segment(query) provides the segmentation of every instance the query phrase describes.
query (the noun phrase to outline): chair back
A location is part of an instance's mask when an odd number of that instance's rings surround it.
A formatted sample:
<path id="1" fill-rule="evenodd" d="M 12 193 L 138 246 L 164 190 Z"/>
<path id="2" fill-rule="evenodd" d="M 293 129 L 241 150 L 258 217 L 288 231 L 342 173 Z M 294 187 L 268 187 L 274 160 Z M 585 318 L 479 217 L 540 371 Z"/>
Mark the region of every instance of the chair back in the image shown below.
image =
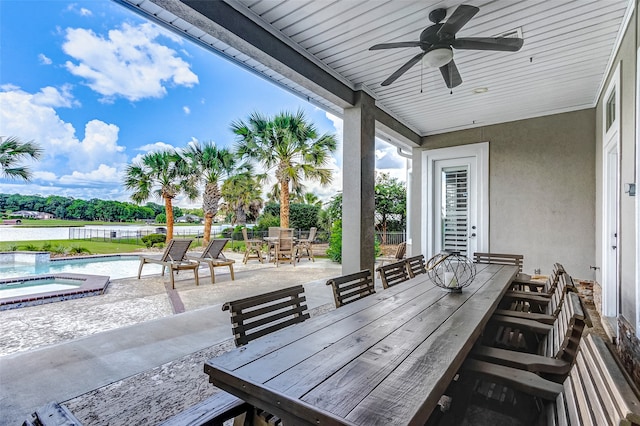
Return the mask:
<path id="1" fill-rule="evenodd" d="M 289 228 L 281 228 L 279 231 L 279 252 L 290 252 L 293 247 L 293 229 Z"/>
<path id="2" fill-rule="evenodd" d="M 397 262 L 392 263 L 378 267 L 377 270 L 380 274 L 380 276 L 383 286 L 385 289 L 403 282 L 408 280 L 409 276 L 406 265 L 406 260 L 402 260 Z"/>
<path id="3" fill-rule="evenodd" d="M 344 305 L 355 301 L 359 299 L 375 293 L 373 277 L 370 270 L 366 269 L 355 273 L 346 275 L 331 279 L 326 282 L 326 285 L 331 285 L 333 290 L 335 306 L 338 308 Z"/>
<path id="4" fill-rule="evenodd" d="M 395 258 L 399 260 L 404 259 L 404 258 L 406 254 L 406 242 L 403 242 L 399 244 L 396 251 Z"/>
<path id="5" fill-rule="evenodd" d="M 291 287 L 259 295 L 225 303 L 222 307 L 223 311 L 230 310 L 232 329 L 236 346 L 241 346 L 253 340 L 291 325 L 302 322 L 311 317 L 307 312 L 306 299 L 303 285 Z"/>
<path id="6" fill-rule="evenodd" d="M 518 266 L 520 274 L 522 272 L 523 262 L 524 255 L 513 254 L 485 253 L 477 252 L 474 255 L 474 262 L 481 264 L 490 264 L 513 265 Z"/>
<path id="7" fill-rule="evenodd" d="M 194 239 L 172 239 L 166 247 L 162 257 L 160 261 L 167 262 L 171 261 L 174 262 L 185 261 L 185 256 L 190 246 Z"/>
<path id="8" fill-rule="evenodd" d="M 245 227 L 243 227 L 242 230 L 243 237 L 245 244 L 248 243 L 249 239 L 248 237 L 247 228 Z"/>
<path id="9" fill-rule="evenodd" d="M 317 231 L 317 228 L 315 227 L 311 227 L 310 230 L 309 235 L 307 239 L 308 242 L 313 242 L 315 239 Z"/>
<path id="10" fill-rule="evenodd" d="M 269 227 L 268 230 L 268 237 L 272 238 L 277 237 L 279 237 L 280 229 L 282 228 L 278 227 Z"/>
<path id="11" fill-rule="evenodd" d="M 219 259 L 227 259 L 222 253 L 222 251 L 230 239 L 212 239 L 204 250 L 202 254 L 202 258 Z"/>
<path id="12" fill-rule="evenodd" d="M 414 256 L 406 259 L 406 265 L 408 274 L 410 278 L 414 278 L 417 274 L 426 274 L 426 271 L 424 255 L 420 255 Z"/>
<path id="13" fill-rule="evenodd" d="M 564 360 L 571 364 L 575 359 L 578 347 L 585 325 L 585 316 L 580 298 L 577 293 L 569 292 L 566 296 L 561 308 L 558 317 L 554 323 L 552 331 L 548 333 L 547 337 L 541 341 L 540 355 Z"/>

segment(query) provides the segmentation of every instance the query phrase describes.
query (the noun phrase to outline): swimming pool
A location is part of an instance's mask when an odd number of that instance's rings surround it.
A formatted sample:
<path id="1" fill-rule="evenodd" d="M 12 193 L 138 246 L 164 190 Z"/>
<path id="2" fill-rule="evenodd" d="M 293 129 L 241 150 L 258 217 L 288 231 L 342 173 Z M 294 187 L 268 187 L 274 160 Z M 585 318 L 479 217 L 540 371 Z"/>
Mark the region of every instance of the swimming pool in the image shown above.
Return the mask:
<path id="1" fill-rule="evenodd" d="M 36 262 L 30 263 L 22 261 L 9 261 L 0 263 L 0 279 L 46 274 L 68 273 L 98 275 L 110 276 L 112 280 L 122 278 L 136 277 L 140 261 L 138 255 L 111 255 L 107 256 L 91 256 L 74 259 L 52 259 L 47 262 Z M 162 268 L 160 265 L 152 264 L 147 264 L 143 270 L 143 275 L 148 275 L 159 274 Z"/>

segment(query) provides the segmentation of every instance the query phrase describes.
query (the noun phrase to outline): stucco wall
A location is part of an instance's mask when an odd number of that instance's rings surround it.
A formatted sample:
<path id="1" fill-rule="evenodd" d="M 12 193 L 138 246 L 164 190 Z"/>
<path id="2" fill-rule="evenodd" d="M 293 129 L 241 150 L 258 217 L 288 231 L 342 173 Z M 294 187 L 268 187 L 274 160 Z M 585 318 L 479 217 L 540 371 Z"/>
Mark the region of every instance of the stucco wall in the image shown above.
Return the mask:
<path id="1" fill-rule="evenodd" d="M 523 254 L 525 258 L 524 271 L 530 273 L 537 269 L 546 274 L 550 273 L 554 262 L 561 262 L 575 278 L 593 279 L 593 273 L 588 266 L 593 265 L 595 253 L 595 136 L 594 109 L 578 111 L 500 124 L 427 137 L 427 149 L 489 141 L 490 252 Z"/>
<path id="2" fill-rule="evenodd" d="M 620 178 L 619 184 L 620 192 L 618 255 L 620 278 L 620 312 L 630 324 L 635 324 L 636 312 L 636 241 L 638 230 L 636 226 L 635 209 L 636 199 L 624 193 L 624 183 L 636 182 L 636 154 L 635 150 L 636 112 L 635 100 L 636 86 L 636 51 L 638 44 L 636 40 L 637 24 L 634 24 L 637 13 L 635 11 L 632 21 L 623 37 L 620 47 L 613 62 L 612 71 L 607 77 L 605 88 L 610 84 L 617 66 L 620 70 L 620 144 L 619 158 Z M 600 98 L 596 107 L 596 168 L 597 172 L 596 214 L 598 229 L 596 236 L 596 261 L 601 263 L 602 249 L 603 244 L 601 226 L 602 210 L 603 128 L 602 119 L 605 100 Z M 598 273 L 597 280 L 601 282 L 601 277 Z"/>

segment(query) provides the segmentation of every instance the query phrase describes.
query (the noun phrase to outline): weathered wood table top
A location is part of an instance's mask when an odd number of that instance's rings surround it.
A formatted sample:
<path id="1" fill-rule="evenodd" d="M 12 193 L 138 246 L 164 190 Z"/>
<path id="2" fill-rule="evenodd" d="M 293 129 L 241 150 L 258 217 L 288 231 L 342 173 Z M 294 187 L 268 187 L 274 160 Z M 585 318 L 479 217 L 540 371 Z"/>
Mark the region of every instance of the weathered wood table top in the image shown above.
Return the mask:
<path id="1" fill-rule="evenodd" d="M 206 362 L 204 368 L 214 385 L 280 417 L 286 425 L 303 425 L 307 424 L 388 425 L 424 424 L 479 336 L 502 296 L 518 271 L 517 267 L 501 265 L 477 265 L 477 275 L 472 284 L 460 293 L 448 293 L 433 284 L 425 274 L 327 313 L 261 338 Z"/>

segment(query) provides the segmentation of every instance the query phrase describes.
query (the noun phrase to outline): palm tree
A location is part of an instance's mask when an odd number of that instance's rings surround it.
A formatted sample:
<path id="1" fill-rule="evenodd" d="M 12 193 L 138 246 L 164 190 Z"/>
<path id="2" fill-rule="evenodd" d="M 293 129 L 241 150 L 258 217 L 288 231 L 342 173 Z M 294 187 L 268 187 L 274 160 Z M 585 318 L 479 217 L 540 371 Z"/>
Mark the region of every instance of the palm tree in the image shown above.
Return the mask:
<path id="1" fill-rule="evenodd" d="M 18 163 L 25 158 L 30 158 L 36 160 L 40 158 L 43 151 L 34 141 L 23 142 L 17 137 L 12 136 L 3 141 L 0 139 L 0 175 L 9 178 L 19 178 L 25 181 L 31 181 L 31 173 L 27 166 L 19 166 Z"/>
<path id="2" fill-rule="evenodd" d="M 331 182 L 332 176 L 331 170 L 323 167 L 328 163 L 331 153 L 336 152 L 337 144 L 335 136 L 330 134 L 319 136 L 314 125 L 307 122 L 303 112 L 300 110 L 296 113 L 283 112 L 271 118 L 255 112 L 250 115 L 247 124 L 241 120 L 231 123 L 231 130 L 237 135 L 238 141 L 237 151 L 239 156 L 248 158 L 261 164 L 266 171 L 274 170 L 276 179 L 280 187 L 280 223 L 282 227 L 289 227 L 290 184 L 294 188 L 300 186 L 303 179 L 316 180 L 322 185 L 327 185 Z"/>
<path id="3" fill-rule="evenodd" d="M 246 224 L 248 215 L 253 217 L 257 217 L 263 205 L 260 180 L 252 175 L 250 171 L 246 171 L 234 175 L 228 178 L 222 185 L 222 195 L 225 201 L 227 212 L 232 218 L 232 224 Z"/>
<path id="4" fill-rule="evenodd" d="M 126 188 L 133 191 L 131 199 L 138 204 L 148 201 L 152 194 L 164 200 L 167 223 L 167 232 L 166 243 L 173 239 L 173 225 L 174 221 L 172 201 L 178 194 L 183 193 L 192 201 L 198 197 L 197 182 L 197 176 L 192 173 L 188 162 L 174 150 L 166 150 L 159 152 L 150 152 L 143 156 L 140 162 L 128 165 L 125 172 L 125 179 L 124 184 Z"/>
<path id="5" fill-rule="evenodd" d="M 203 244 L 206 245 L 210 241 L 212 221 L 218 212 L 221 195 L 220 188 L 220 184 L 222 179 L 231 175 L 234 169 L 236 163 L 235 158 L 230 150 L 226 148 L 217 148 L 213 142 L 207 142 L 202 145 L 198 143 L 191 144 L 186 150 L 185 154 L 192 162 L 196 175 L 200 176 L 205 185 L 203 195 L 204 227 Z"/>

